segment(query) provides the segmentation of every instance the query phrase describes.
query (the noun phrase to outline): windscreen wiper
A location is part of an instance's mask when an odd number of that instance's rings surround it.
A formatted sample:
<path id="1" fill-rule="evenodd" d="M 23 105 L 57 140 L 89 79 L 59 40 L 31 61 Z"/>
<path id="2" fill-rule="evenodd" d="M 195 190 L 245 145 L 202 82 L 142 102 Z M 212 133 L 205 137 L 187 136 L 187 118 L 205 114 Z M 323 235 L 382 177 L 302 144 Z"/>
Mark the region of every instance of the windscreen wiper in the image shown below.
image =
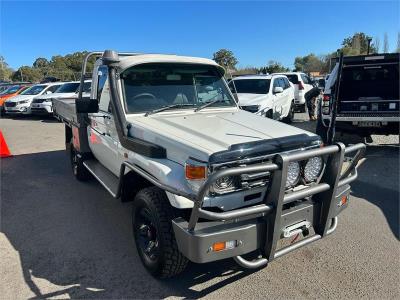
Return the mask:
<path id="1" fill-rule="evenodd" d="M 162 107 L 158 109 L 153 110 L 148 112 L 146 112 L 144 116 L 146 116 L 146 117 L 152 114 L 153 114 L 164 111 L 175 108 L 185 106 L 194 106 L 194 104 L 188 103 L 182 103 L 178 104 L 174 104 Z"/>
<path id="2" fill-rule="evenodd" d="M 211 101 L 206 103 L 201 106 L 200 106 L 193 111 L 196 112 L 197 112 L 203 109 L 204 108 L 205 108 L 219 102 L 227 102 L 224 100 L 219 99 L 217 100 Z"/>

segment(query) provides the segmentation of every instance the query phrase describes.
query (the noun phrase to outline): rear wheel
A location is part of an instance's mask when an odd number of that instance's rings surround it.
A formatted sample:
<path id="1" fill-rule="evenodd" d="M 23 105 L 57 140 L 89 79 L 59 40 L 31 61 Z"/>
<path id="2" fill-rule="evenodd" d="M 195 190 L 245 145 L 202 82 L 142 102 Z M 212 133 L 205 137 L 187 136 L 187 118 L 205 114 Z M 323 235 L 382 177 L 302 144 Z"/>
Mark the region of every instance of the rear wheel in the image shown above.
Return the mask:
<path id="1" fill-rule="evenodd" d="M 293 122 L 294 116 L 294 112 L 295 108 L 294 103 L 292 100 L 291 105 L 289 109 L 288 115 L 284 118 L 283 119 L 284 122 L 289 124 Z"/>
<path id="2" fill-rule="evenodd" d="M 91 174 L 90 173 L 83 164 L 83 160 L 82 158 L 76 150 L 71 141 L 70 146 L 70 157 L 72 170 L 75 177 L 80 181 L 86 181 L 90 179 L 91 178 Z"/>
<path id="3" fill-rule="evenodd" d="M 182 272 L 186 267 L 188 260 L 179 252 L 172 227 L 172 219 L 178 217 L 179 212 L 170 205 L 167 197 L 164 191 L 156 187 L 148 187 L 139 191 L 134 200 L 133 215 L 133 231 L 137 250 L 142 262 L 144 266 L 151 275 L 160 278 L 165 278 L 172 277 Z"/>
<path id="4" fill-rule="evenodd" d="M 301 113 L 305 113 L 306 111 L 306 104 L 302 104 L 298 106 L 298 111 Z"/>

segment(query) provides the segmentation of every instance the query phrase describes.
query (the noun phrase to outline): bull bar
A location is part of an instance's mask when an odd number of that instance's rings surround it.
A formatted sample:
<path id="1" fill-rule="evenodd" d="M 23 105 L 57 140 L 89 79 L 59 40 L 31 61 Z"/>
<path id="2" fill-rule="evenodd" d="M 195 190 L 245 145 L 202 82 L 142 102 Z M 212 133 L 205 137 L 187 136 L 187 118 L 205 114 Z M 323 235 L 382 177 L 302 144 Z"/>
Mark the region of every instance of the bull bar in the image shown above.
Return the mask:
<path id="1" fill-rule="evenodd" d="M 349 184 L 357 178 L 357 164 L 364 155 L 366 146 L 361 143 L 346 147 L 341 142 L 325 147 L 275 155 L 272 162 L 242 167 L 237 167 L 220 170 L 210 175 L 201 187 L 195 200 L 189 221 L 179 218 L 173 220 L 173 227 L 179 250 L 192 261 L 200 263 L 233 257 L 238 264 L 246 268 L 258 268 L 264 266 L 270 261 L 332 233 L 337 227 L 337 216 L 348 204 L 337 206 L 343 196 L 348 197 L 350 190 Z M 247 207 L 224 212 L 218 212 L 202 209 L 204 200 L 213 184 L 222 177 L 239 175 L 244 173 L 261 172 L 271 171 L 271 182 L 264 188 L 268 190 L 262 203 Z M 316 156 L 325 156 L 326 160 L 324 172 L 319 183 L 288 193 L 285 186 L 289 163 L 293 161 L 302 161 Z M 277 244 L 285 227 L 305 219 L 310 221 L 316 233 L 284 248 L 277 250 Z M 238 245 L 234 249 L 217 252 L 212 251 L 211 244 L 220 241 L 236 240 Z M 241 256 L 258 249 L 262 251 L 263 257 L 252 261 L 247 260 Z M 284 205 L 312 196 L 311 200 L 307 200 L 289 209 L 283 209 Z M 342 170 L 345 155 L 356 152 L 347 168 Z"/>

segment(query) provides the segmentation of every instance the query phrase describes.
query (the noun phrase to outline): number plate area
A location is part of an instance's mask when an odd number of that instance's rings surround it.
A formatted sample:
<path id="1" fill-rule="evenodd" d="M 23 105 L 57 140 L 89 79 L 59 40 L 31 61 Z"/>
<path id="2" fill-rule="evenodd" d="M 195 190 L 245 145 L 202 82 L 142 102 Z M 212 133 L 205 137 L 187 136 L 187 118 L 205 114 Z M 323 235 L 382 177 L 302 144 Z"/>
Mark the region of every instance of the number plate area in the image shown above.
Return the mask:
<path id="1" fill-rule="evenodd" d="M 382 122 L 376 121 L 361 121 L 357 123 L 358 127 L 380 127 L 382 126 Z"/>

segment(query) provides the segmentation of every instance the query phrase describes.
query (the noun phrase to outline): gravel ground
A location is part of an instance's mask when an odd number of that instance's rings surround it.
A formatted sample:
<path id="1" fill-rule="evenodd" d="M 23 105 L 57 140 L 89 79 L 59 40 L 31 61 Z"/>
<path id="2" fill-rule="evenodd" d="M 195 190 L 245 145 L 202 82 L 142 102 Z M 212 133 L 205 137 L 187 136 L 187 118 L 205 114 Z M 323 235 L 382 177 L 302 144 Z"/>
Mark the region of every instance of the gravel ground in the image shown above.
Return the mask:
<path id="1" fill-rule="evenodd" d="M 400 293 L 398 280 L 400 263 L 399 228 L 399 136 L 380 137 L 374 136 L 374 142 L 368 146 L 367 158 L 359 170 L 359 178 L 352 186 L 352 197 L 348 208 L 340 215 L 338 228 L 334 234 L 275 261 L 266 268 L 255 271 L 240 270 L 231 259 L 202 265 L 191 264 L 181 276 L 170 280 L 158 281 L 149 276 L 141 265 L 133 243 L 130 216 L 132 203 L 121 203 L 115 200 L 96 182 L 80 183 L 73 178 L 68 159 L 63 150 L 63 125 L 50 119 L 0 119 L 0 126 L 14 157 L 1 160 L 0 243 L 0 299 L 53 298 L 95 298 L 99 299 L 144 298 L 184 298 L 249 299 L 271 298 L 276 299 L 299 298 L 360 298 L 399 299 Z M 305 122 L 305 114 L 298 114 L 293 125 L 310 130 L 314 130 L 315 122 Z"/>

